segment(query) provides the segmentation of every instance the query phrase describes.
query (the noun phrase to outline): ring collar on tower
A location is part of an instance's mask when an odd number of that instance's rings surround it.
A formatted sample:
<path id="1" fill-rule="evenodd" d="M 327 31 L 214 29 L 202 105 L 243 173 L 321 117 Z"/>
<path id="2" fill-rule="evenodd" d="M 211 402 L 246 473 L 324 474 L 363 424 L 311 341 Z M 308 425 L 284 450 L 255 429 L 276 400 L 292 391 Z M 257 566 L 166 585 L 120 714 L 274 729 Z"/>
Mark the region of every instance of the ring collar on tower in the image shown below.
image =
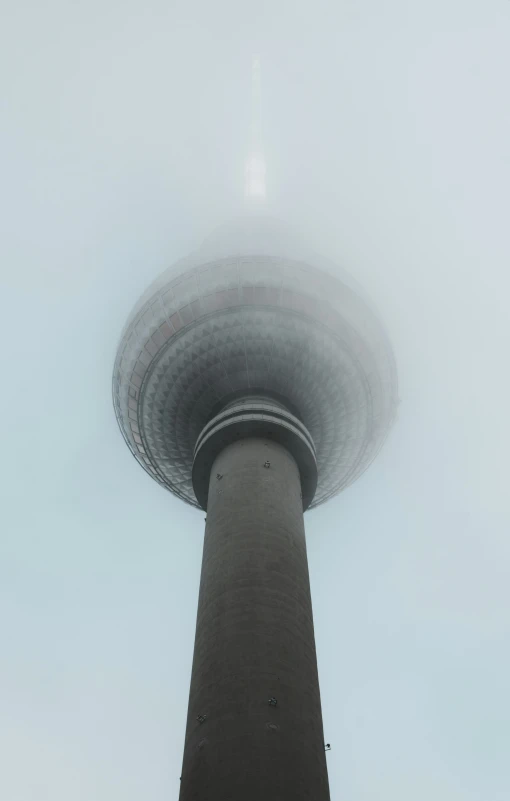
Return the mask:
<path id="1" fill-rule="evenodd" d="M 210 474 L 214 461 L 219 453 L 228 445 L 242 438 L 257 437 L 277 442 L 285 447 L 295 459 L 299 469 L 302 489 L 303 510 L 307 509 L 314 497 L 318 478 L 315 448 L 311 435 L 302 422 L 285 408 L 284 404 L 262 395 L 248 395 L 230 402 L 204 426 L 195 445 L 192 473 L 193 488 L 198 502 L 203 509 L 207 509 Z"/>

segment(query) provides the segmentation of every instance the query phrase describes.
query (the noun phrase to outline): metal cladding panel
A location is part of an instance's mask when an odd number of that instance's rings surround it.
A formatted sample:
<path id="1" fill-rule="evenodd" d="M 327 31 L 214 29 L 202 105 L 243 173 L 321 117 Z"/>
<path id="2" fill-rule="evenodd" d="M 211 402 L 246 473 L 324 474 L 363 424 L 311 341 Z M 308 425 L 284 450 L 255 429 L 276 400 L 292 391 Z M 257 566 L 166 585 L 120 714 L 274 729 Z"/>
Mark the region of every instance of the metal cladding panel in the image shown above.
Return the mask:
<path id="1" fill-rule="evenodd" d="M 299 477 L 298 465 L 283 446 L 259 438 L 242 440 L 225 448 L 217 457 L 211 472 L 195 644 L 179 801 L 329 801 L 329 793 Z"/>
<path id="2" fill-rule="evenodd" d="M 224 235 L 156 281 L 131 315 L 120 343 L 113 376 L 114 403 L 119 424 L 130 449 L 143 467 L 159 482 L 190 504 L 197 505 L 191 482 L 193 451 L 198 435 L 218 407 L 236 393 L 258 391 L 281 396 L 297 409 L 315 444 L 319 477 L 314 507 L 352 483 L 370 463 L 382 445 L 394 417 L 397 391 L 395 367 L 392 352 L 381 324 L 368 303 L 348 285 L 309 264 L 280 255 L 248 253 L 253 241 L 244 237 L 244 245 L 232 244 L 238 255 L 218 258 L 214 261 L 200 261 L 227 248 Z"/>

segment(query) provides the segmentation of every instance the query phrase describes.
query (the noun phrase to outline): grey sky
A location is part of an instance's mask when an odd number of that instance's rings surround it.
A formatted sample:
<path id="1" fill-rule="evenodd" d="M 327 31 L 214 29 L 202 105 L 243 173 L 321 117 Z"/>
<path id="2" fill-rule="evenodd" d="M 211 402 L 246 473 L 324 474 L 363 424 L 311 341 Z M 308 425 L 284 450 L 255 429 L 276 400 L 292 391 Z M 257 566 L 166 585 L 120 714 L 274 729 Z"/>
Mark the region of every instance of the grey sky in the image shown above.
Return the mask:
<path id="1" fill-rule="evenodd" d="M 319 663 L 332 801 L 506 801 L 510 797 L 509 602 L 508 420 L 510 120 L 508 98 L 510 7 L 506 0 L 292 2 L 178 2 L 174 1 L 4 2 L 0 51 L 2 195 L 3 454 L 0 619 L 1 631 L 0 799 L 8 801 L 177 801 L 203 534 L 203 514 L 185 506 L 150 480 L 131 457 L 117 429 L 110 398 L 111 372 L 118 339 L 128 311 L 153 277 L 242 207 L 243 165 L 249 140 L 250 56 L 261 53 L 269 212 L 294 224 L 361 283 L 377 304 L 394 344 L 400 379 L 399 419 L 382 454 L 356 486 L 306 517 Z"/>

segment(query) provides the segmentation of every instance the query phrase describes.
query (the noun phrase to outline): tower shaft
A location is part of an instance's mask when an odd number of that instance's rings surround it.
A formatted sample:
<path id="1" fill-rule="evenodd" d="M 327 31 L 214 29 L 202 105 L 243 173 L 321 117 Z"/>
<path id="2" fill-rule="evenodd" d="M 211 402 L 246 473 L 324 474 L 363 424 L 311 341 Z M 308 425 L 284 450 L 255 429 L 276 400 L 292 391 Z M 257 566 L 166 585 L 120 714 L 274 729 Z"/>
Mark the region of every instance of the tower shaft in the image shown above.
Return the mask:
<path id="1" fill-rule="evenodd" d="M 180 801 L 329 801 L 329 795 L 308 571 L 299 467 L 293 455 L 284 445 L 269 438 L 254 436 L 229 443 L 217 454 L 210 472 L 205 537 L 187 726 L 181 784 Z"/>

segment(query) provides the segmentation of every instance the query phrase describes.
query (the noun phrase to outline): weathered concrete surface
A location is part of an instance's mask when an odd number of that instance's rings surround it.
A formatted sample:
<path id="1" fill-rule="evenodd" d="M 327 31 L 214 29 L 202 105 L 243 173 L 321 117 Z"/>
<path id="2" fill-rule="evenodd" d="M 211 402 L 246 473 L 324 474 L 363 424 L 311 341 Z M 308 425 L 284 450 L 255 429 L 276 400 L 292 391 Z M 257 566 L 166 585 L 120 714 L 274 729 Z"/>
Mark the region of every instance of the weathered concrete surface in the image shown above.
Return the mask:
<path id="1" fill-rule="evenodd" d="M 195 645 L 181 785 L 180 801 L 329 801 L 329 795 L 313 627 L 299 473 L 295 460 L 283 446 L 266 439 L 245 439 L 227 446 L 216 459 L 211 473 Z M 267 704 L 271 697 L 277 698 L 277 706 Z M 206 715 L 205 723 L 198 722 L 198 715 Z"/>

